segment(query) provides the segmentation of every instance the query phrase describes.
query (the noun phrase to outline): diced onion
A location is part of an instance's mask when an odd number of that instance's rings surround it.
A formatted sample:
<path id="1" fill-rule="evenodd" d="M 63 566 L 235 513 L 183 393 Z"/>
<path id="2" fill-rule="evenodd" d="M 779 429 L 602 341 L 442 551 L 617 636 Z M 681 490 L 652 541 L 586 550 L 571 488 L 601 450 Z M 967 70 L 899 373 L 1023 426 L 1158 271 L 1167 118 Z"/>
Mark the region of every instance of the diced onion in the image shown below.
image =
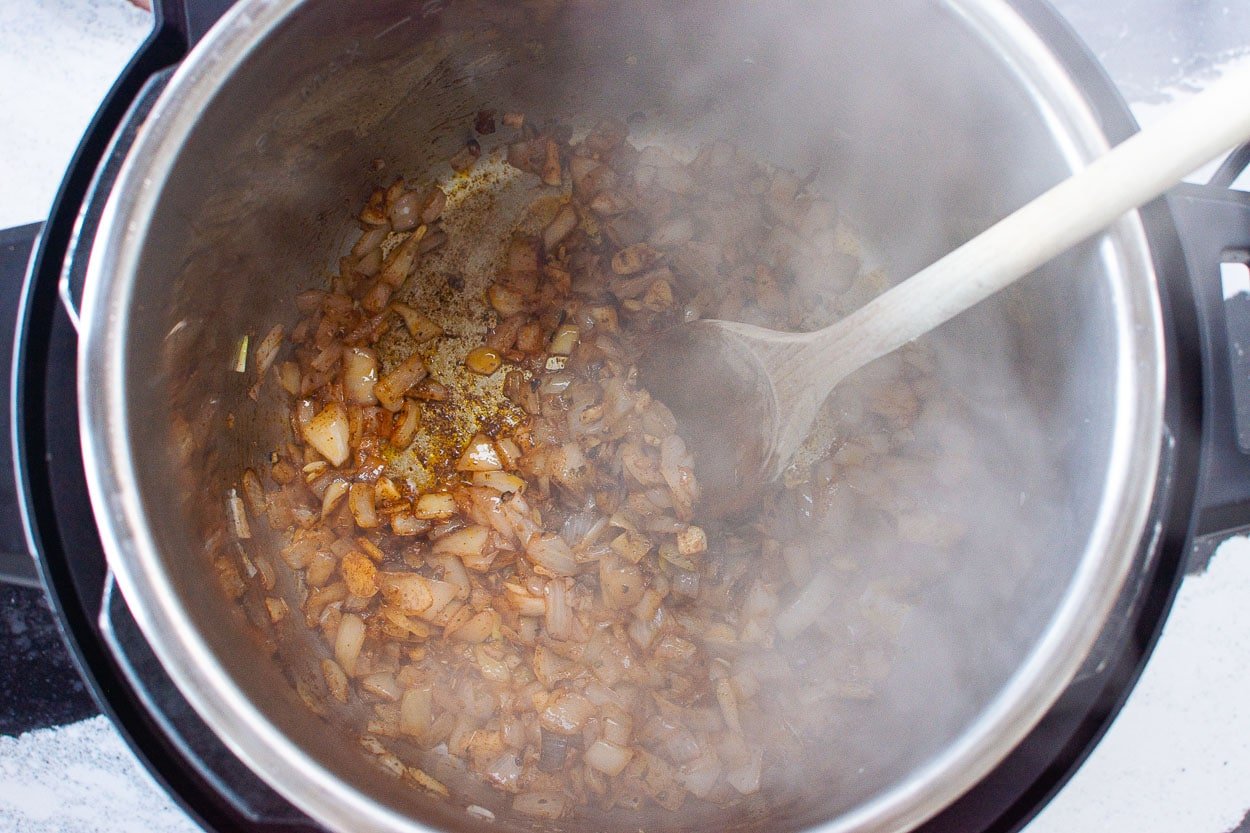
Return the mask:
<path id="1" fill-rule="evenodd" d="M 548 139 L 545 144 L 545 159 L 541 173 L 543 183 L 550 186 L 559 186 L 562 182 L 560 161 L 556 142 L 552 139 Z"/>
<path id="2" fill-rule="evenodd" d="M 321 669 L 328 689 L 332 697 L 342 703 L 346 703 L 348 699 L 348 680 L 342 668 L 331 659 L 322 660 Z"/>
<path id="3" fill-rule="evenodd" d="M 250 539 L 252 534 L 243 501 L 235 489 L 230 489 L 227 494 L 227 507 L 233 531 L 236 537 L 240 539 Z"/>
<path id="4" fill-rule="evenodd" d="M 272 622 L 276 623 L 284 619 L 289 611 L 289 607 L 284 599 L 278 598 L 266 598 L 265 603 L 267 611 Z"/>
<path id="5" fill-rule="evenodd" d="M 419 251 L 419 245 L 427 230 L 426 226 L 419 226 L 394 248 L 384 262 L 380 276 L 380 283 L 393 288 L 401 286 L 411 274 L 416 264 Z"/>
<path id="6" fill-rule="evenodd" d="M 812 624 L 820 614 L 824 612 L 833 601 L 834 577 L 828 572 L 822 572 L 813 577 L 784 610 L 776 618 L 777 632 L 787 639 L 792 639 Z"/>
<path id="7" fill-rule="evenodd" d="M 455 555 L 439 555 L 431 554 L 427 559 L 431 565 L 443 569 L 442 579 L 454 585 L 458 588 L 457 598 L 463 600 L 468 599 L 472 590 L 472 584 L 463 560 Z"/>
<path id="8" fill-rule="evenodd" d="M 625 747 L 629 745 L 631 741 L 630 717 L 628 712 L 612 703 L 607 703 L 603 710 L 601 716 L 602 736 L 604 740 L 617 746 Z"/>
<path id="9" fill-rule="evenodd" d="M 565 691 L 557 694 L 539 716 L 540 723 L 545 729 L 564 735 L 572 735 L 580 732 L 588 720 L 596 715 L 596 709 L 585 697 L 578 693 L 570 691 Z"/>
<path id="10" fill-rule="evenodd" d="M 229 597 L 244 601 L 251 622 L 283 640 L 320 639 L 324 687 L 295 670 L 297 693 L 322 718 L 355 720 L 369 766 L 463 807 L 477 785 L 512 794 L 515 810 L 539 820 L 561 819 L 586 801 L 673 826 L 646 803 L 674 812 L 699 799 L 730 809 L 763 788 L 764 762 L 801 761 L 845 721 L 835 711 L 845 700 L 871 697 L 887 674 L 915 581 L 899 582 L 886 558 L 866 573 L 844 549 L 852 544 L 865 553 L 949 550 L 965 533 L 942 499 L 944 489 L 975 472 L 971 437 L 932 439 L 942 400 L 925 347 L 912 345 L 841 386 L 826 409 L 840 438 L 835 454 L 795 464 L 746 511 L 707 525 L 694 464 L 673 412 L 639 386 L 638 358 L 667 327 L 698 318 L 740 320 L 783 329 L 812 329 L 886 288 L 883 273 L 861 274 L 858 250 L 832 207 L 794 173 L 758 163 L 723 139 L 705 144 L 688 164 L 666 148 L 631 146 L 625 122 L 607 118 L 577 140 L 564 128 L 510 114 L 503 122 L 524 130 L 507 149 L 506 162 L 549 185 L 529 215 L 516 217 L 484 297 L 449 298 L 442 285 L 405 287 L 425 259 L 455 293 L 467 258 L 496 260 L 473 236 L 476 180 L 457 178 L 448 223 L 438 223 L 450 200 L 442 185 L 397 180 L 372 192 L 358 216 L 363 230 L 325 287 L 297 295 L 294 324 L 284 316 L 230 346 L 235 370 L 257 369 L 246 395 L 260 407 L 287 396 L 286 437 L 273 436 L 266 468 L 246 469 L 226 497 L 224 529 L 207 530 L 210 563 Z M 210 426 L 235 419 L 214 401 L 197 413 L 177 413 L 174 425 L 180 460 L 211 450 Z M 469 170 L 484 150 L 474 138 L 449 160 L 456 170 Z M 261 546 L 272 537 L 289 572 L 281 573 Z M 478 134 L 493 131 L 494 112 L 481 112 Z M 264 518 L 264 541 L 241 544 Z M 493 819 L 492 812 L 471 804 L 469 816 Z M 273 367 L 279 386 L 263 388 Z M 808 543 L 829 539 L 828 554 Z"/>
<path id="11" fill-rule="evenodd" d="M 431 186 L 426 192 L 421 204 L 421 221 L 427 224 L 432 223 L 439 218 L 447 202 L 447 194 L 437 186 Z"/>
<path id="12" fill-rule="evenodd" d="M 487 766 L 484 774 L 490 782 L 501 789 L 513 791 L 517 788 L 522 773 L 522 769 L 518 761 L 516 752 L 509 751 L 499 755 Z"/>
<path id="13" fill-rule="evenodd" d="M 457 597 L 457 590 L 455 586 L 446 582 L 430 579 L 415 573 L 384 572 L 379 574 L 378 581 L 383 596 L 388 603 L 407 613 L 420 616 L 425 619 L 432 619 Z"/>
<path id="14" fill-rule="evenodd" d="M 576 212 L 571 205 L 565 204 L 543 231 L 543 240 L 544 248 L 549 252 L 555 249 L 576 227 L 578 220 Z"/>
<path id="15" fill-rule="evenodd" d="M 653 263 L 658 253 L 647 244 L 641 243 L 623 248 L 612 257 L 611 264 L 612 270 L 618 275 L 629 275 L 637 273 Z"/>
<path id="16" fill-rule="evenodd" d="M 350 430 L 347 412 L 341 403 L 333 402 L 326 406 L 303 427 L 304 439 L 335 467 L 343 466 L 350 454 L 349 441 Z"/>
<path id="17" fill-rule="evenodd" d="M 456 465 L 457 470 L 470 472 L 497 471 L 503 469 L 498 450 L 491 439 L 482 434 L 477 434 L 470 441 L 461 455 Z"/>
<path id="18" fill-rule="evenodd" d="M 388 307 L 402 318 L 407 329 L 417 344 L 422 344 L 443 334 L 443 328 L 423 313 L 407 305 L 394 300 Z"/>
<path id="19" fill-rule="evenodd" d="M 503 662 L 491 655 L 488 649 L 479 644 L 474 650 L 474 655 L 483 676 L 490 681 L 505 683 L 510 681 L 511 675 L 507 665 Z"/>
<path id="20" fill-rule="evenodd" d="M 405 771 L 405 775 L 411 779 L 421 787 L 444 798 L 448 797 L 450 793 L 447 787 L 441 782 L 429 775 L 419 768 L 415 767 L 408 767 Z"/>
<path id="21" fill-rule="evenodd" d="M 579 566 L 569 546 L 561 537 L 551 534 L 544 534 L 530 539 L 525 551 L 526 557 L 537 567 L 554 576 L 573 576 L 579 572 Z"/>
<path id="22" fill-rule="evenodd" d="M 459 641 L 473 643 L 480 643 L 490 638 L 497 626 L 497 614 L 490 610 L 484 610 L 475 614 L 466 622 L 458 627 L 447 629 L 445 634 L 448 638 Z"/>
<path id="23" fill-rule="evenodd" d="M 627 705 L 627 701 L 614 691 L 596 680 L 591 680 L 586 686 L 584 693 L 589 700 L 599 706 L 612 705 L 623 708 Z"/>
<path id="24" fill-rule="evenodd" d="M 682 785 L 694 795 L 699 798 L 706 798 L 711 792 L 722 771 L 720 762 L 715 753 L 709 750 L 698 757 L 682 765 L 679 770 L 677 778 Z"/>
<path id="25" fill-rule="evenodd" d="M 281 346 L 285 331 L 282 325 L 278 324 L 271 329 L 257 346 L 255 351 L 256 373 L 258 377 L 263 377 L 272 365 Z"/>
<path id="26" fill-rule="evenodd" d="M 427 520 L 443 520 L 454 516 L 458 512 L 453 495 L 444 492 L 423 494 L 417 499 L 414 509 L 414 513 L 417 518 Z"/>
<path id="27" fill-rule="evenodd" d="M 690 526 L 678 533 L 676 541 L 678 552 L 684 556 L 696 555 L 705 552 L 707 548 L 707 538 L 703 530 L 697 526 Z"/>
<path id="28" fill-rule="evenodd" d="M 506 318 L 523 312 L 528 308 L 523 296 L 515 290 L 496 282 L 487 289 L 487 300 L 500 316 Z"/>
<path id="29" fill-rule="evenodd" d="M 412 395 L 417 398 L 428 401 L 447 401 L 450 396 L 449 389 L 443 384 L 432 379 L 427 378 L 419 383 L 413 388 Z"/>
<path id="30" fill-rule="evenodd" d="M 608 556 L 600 559 L 600 586 L 606 603 L 609 607 L 619 609 L 632 607 L 640 601 L 646 588 L 641 574 L 636 565 L 626 560 Z"/>
<path id="31" fill-rule="evenodd" d="M 584 759 L 588 765 L 608 776 L 616 776 L 622 772 L 634 754 L 629 750 L 601 739 L 596 741 L 587 748 L 584 754 Z"/>
<path id="32" fill-rule="evenodd" d="M 433 553 L 438 554 L 448 554 L 463 558 L 469 556 L 479 555 L 486 548 L 489 532 L 487 527 L 479 525 L 473 525 L 440 537 L 433 545 Z"/>
<path id="33" fill-rule="evenodd" d="M 389 439 L 390 443 L 398 449 L 405 449 L 412 444 L 413 440 L 420 425 L 420 406 L 415 401 L 405 400 L 398 416 L 396 426 Z"/>
<path id="34" fill-rule="evenodd" d="M 288 361 L 283 363 L 279 366 L 278 373 L 279 382 L 285 391 L 292 396 L 298 396 L 301 386 L 301 373 L 298 363 Z"/>
<path id="35" fill-rule="evenodd" d="M 580 337 L 579 327 L 572 325 L 563 325 L 555 331 L 547 351 L 554 356 L 567 356 L 571 354 L 576 346 Z"/>
<path id="36" fill-rule="evenodd" d="M 401 690 L 395 680 L 394 675 L 389 672 L 376 672 L 363 677 L 360 681 L 361 688 L 392 703 L 400 699 Z"/>
<path id="37" fill-rule="evenodd" d="M 547 632 L 552 638 L 562 640 L 570 639 L 574 634 L 573 627 L 574 623 L 572 611 L 568 598 L 568 590 L 560 580 L 556 580 L 547 583 L 545 587 L 546 603 L 546 612 L 545 624 Z"/>
<path id="38" fill-rule="evenodd" d="M 330 482 L 323 493 L 321 513 L 322 518 L 328 518 L 339 506 L 349 490 L 349 485 L 346 480 L 336 478 Z"/>
<path id="39" fill-rule="evenodd" d="M 758 792 L 760 788 L 762 768 L 762 752 L 758 749 L 753 749 L 751 753 L 749 759 L 743 764 L 726 772 L 725 777 L 729 784 L 741 794 L 748 795 Z"/>
<path id="40" fill-rule="evenodd" d="M 348 676 L 352 675 L 365 638 L 365 626 L 363 620 L 357 615 L 350 613 L 345 613 L 341 617 L 335 642 L 335 659 L 339 665 Z"/>
<path id="41" fill-rule="evenodd" d="M 421 223 L 420 211 L 421 207 L 421 195 L 416 192 L 406 192 L 391 206 L 388 215 L 389 219 L 394 230 L 398 232 L 410 231 Z"/>
<path id="42" fill-rule="evenodd" d="M 366 556 L 354 550 L 344 555 L 340 567 L 344 580 L 350 593 L 354 596 L 365 598 L 371 597 L 378 592 L 376 565 Z"/>
<path id="43" fill-rule="evenodd" d="M 526 616 L 543 616 L 546 611 L 546 602 L 542 596 L 532 594 L 518 584 L 509 582 L 504 585 L 505 592 L 510 603 L 519 615 Z"/>
<path id="44" fill-rule="evenodd" d="M 480 375 L 492 375 L 502 364 L 502 357 L 498 351 L 491 347 L 479 346 L 470 351 L 466 357 L 465 362 L 466 367 L 473 372 Z"/>
<path id="45" fill-rule="evenodd" d="M 378 359 L 375 351 L 365 347 L 351 347 L 343 352 L 343 377 L 344 391 L 349 401 L 364 405 L 376 404 L 378 400 L 374 393 L 374 386 L 378 380 Z"/>
<path id="46" fill-rule="evenodd" d="M 727 677 L 716 680 L 715 693 L 726 725 L 733 733 L 742 734 L 742 728 L 739 716 L 737 697 L 731 682 Z"/>
<path id="47" fill-rule="evenodd" d="M 413 354 L 374 384 L 374 394 L 384 407 L 393 412 L 398 411 L 403 405 L 403 396 L 419 382 L 427 376 L 427 371 L 419 354 Z"/>
<path id="48" fill-rule="evenodd" d="M 400 511 L 391 516 L 391 528 L 394 535 L 401 536 L 413 536 L 428 532 L 431 526 L 429 521 L 419 519 L 411 513 Z"/>
<path id="49" fill-rule="evenodd" d="M 473 485 L 485 487 L 504 494 L 523 491 L 526 485 L 523 479 L 513 474 L 502 471 L 485 471 L 474 473 L 472 479 Z"/>
<path id="50" fill-rule="evenodd" d="M 350 253 L 357 258 L 361 258 L 380 248 L 391 230 L 385 226 L 374 228 L 364 231 L 353 247 Z"/>
<path id="51" fill-rule="evenodd" d="M 371 529 L 378 526 L 379 522 L 374 503 L 375 496 L 374 487 L 367 483 L 353 483 L 350 488 L 349 497 L 349 507 L 357 526 L 363 529 Z"/>
<path id="52" fill-rule="evenodd" d="M 259 516 L 266 513 L 268 505 L 263 486 L 257 474 L 254 469 L 249 468 L 244 471 L 241 481 L 243 496 L 246 500 L 247 507 L 254 514 Z"/>
<path id="53" fill-rule="evenodd" d="M 684 243 L 693 238 L 694 234 L 693 222 L 688 215 L 677 215 L 663 224 L 652 233 L 649 239 L 651 245 L 661 248 L 670 247 Z"/>
<path id="54" fill-rule="evenodd" d="M 504 468 L 510 470 L 515 469 L 522 456 L 522 452 L 516 441 L 509 437 L 504 437 L 497 440 L 495 443 L 498 450 L 501 462 Z"/>
<path id="55" fill-rule="evenodd" d="M 484 820 L 492 823 L 496 817 L 494 813 L 488 809 L 475 804 L 470 804 L 465 809 L 466 813 L 472 817 Z"/>
<path id="56" fill-rule="evenodd" d="M 432 710 L 432 694 L 429 688 L 411 689 L 404 692 L 400 701 L 400 731 L 408 735 L 419 738 L 429 729 L 433 721 Z"/>

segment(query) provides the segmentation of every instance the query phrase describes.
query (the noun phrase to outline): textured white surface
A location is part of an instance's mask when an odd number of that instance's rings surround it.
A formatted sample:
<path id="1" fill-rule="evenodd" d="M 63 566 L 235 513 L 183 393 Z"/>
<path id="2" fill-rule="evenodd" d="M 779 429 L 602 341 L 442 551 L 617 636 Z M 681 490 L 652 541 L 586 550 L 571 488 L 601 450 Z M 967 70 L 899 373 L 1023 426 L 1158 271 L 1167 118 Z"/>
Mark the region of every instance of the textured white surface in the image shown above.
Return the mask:
<path id="1" fill-rule="evenodd" d="M 1134 833 L 1222 833 L 1236 828 L 1250 808 L 1250 624 L 1250 541 L 1239 537 L 1223 544 L 1206 573 L 1186 579 L 1160 642 L 1138 685 L 1111 729 L 1076 776 L 1027 829 L 1027 833 L 1077 833 L 1088 830 Z"/>
<path id="2" fill-rule="evenodd" d="M 107 719 L 101 716 L 57 729 L 34 731 L 15 739 L 0 736 L 0 829 L 9 833 L 193 833 L 200 828 L 173 805 L 147 773 L 142 770 Z"/>
<path id="3" fill-rule="evenodd" d="M 122 67 L 149 31 L 151 16 L 122 0 L 0 0 L 0 229 L 42 220 L 47 214 L 60 179 L 90 119 Z"/>
<path id="4" fill-rule="evenodd" d="M 1187 580 L 1159 648 L 1125 709 L 1084 768 L 1026 833 L 1224 833 L 1238 826 L 1250 805 L 1250 542 L 1240 538 L 1223 545 L 1205 575 Z M 43 218 L 76 143 L 104 92 L 148 30 L 148 16 L 120 0 L 0 0 L 0 228 Z M 195 828 L 147 776 L 103 717 L 0 742 L 0 831 L 16 833 L 187 833 Z M 1193 78 L 1163 97 L 1183 94 L 1205 78 Z M 1143 122 L 1152 119 L 1154 104 L 1133 107 Z"/>

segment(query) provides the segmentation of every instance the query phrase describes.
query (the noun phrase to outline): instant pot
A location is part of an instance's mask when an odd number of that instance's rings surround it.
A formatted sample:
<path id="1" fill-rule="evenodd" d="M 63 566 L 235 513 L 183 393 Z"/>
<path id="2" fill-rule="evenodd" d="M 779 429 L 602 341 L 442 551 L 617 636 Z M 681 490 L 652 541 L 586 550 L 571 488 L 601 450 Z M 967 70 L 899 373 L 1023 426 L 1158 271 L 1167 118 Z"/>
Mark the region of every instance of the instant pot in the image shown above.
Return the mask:
<path id="1" fill-rule="evenodd" d="M 76 153 L 46 225 L 8 232 L 16 250 L 28 236 L 34 249 L 15 315 L 11 402 L 17 500 L 28 546 L 83 676 L 139 757 L 192 816 L 210 830 L 401 829 L 406 799 L 372 794 L 342 749 L 319 749 L 312 716 L 284 716 L 255 689 L 272 681 L 235 638 L 213 622 L 209 564 L 195 562 L 187 494 L 159 456 L 165 434 L 161 408 L 174 375 L 201 385 L 183 398 L 238 395 L 169 346 L 171 333 L 211 322 L 195 353 L 210 367 L 229 351 L 250 313 L 309 283 L 308 269 L 369 183 L 365 160 L 397 157 L 416 169 L 460 143 L 464 117 L 504 96 L 554 113 L 641 101 L 639 112 L 670 125 L 751 141 L 796 164 L 831 158 L 856 170 L 837 196 L 886 240 L 936 206 L 958 206 L 963 213 L 898 254 L 894 270 L 905 275 L 1137 128 L 1115 88 L 1055 12 L 1042 2 L 904 2 L 891 20 L 853 4 L 835 21 L 831 4 L 783 4 L 747 26 L 739 3 L 646 4 L 552 3 L 397 2 L 350 3 L 244 0 L 159 3 L 155 29 L 110 92 Z M 987 690 L 981 717 L 933 741 L 940 767 L 900 770 L 888 788 L 843 808 L 813 800 L 786 819 L 743 820 L 759 829 L 794 829 L 825 813 L 824 829 L 1016 830 L 1027 822 L 1079 766 L 1117 713 L 1156 640 L 1186 563 L 1250 523 L 1250 371 L 1242 346 L 1250 328 L 1250 200 L 1228 188 L 1250 159 L 1242 147 L 1205 186 L 1181 185 L 1035 280 L 1038 305 L 1057 308 L 1071 275 L 1089 276 L 1053 324 L 1070 342 L 1051 349 L 1055 366 L 1079 367 L 1096 389 L 1073 395 L 1088 409 L 1061 416 L 1093 427 L 1064 441 L 1087 458 L 1096 488 L 1063 523 L 1098 543 L 1056 559 L 1055 609 L 1088 611 L 1086 621 L 1023 626 L 1019 651 L 996 659 L 1013 702 Z M 844 46 L 839 84 L 879 84 L 873 68 L 923 59 L 936 63 L 916 81 L 833 115 L 815 104 L 828 78 L 781 71 L 786 50 L 811 55 L 825 36 Z M 617 58 L 622 61 L 603 87 L 552 82 Z M 473 820 L 420 804 L 409 814 L 432 826 L 469 828 Z M 222 472 L 241 458 L 228 452 L 203 470 L 205 502 L 217 500 Z M 855 151 L 855 135 L 829 139 L 836 125 L 872 125 L 873 152 Z M 754 80 L 774 70 L 785 80 L 783 101 L 752 95 Z M 601 47 L 590 58 L 559 37 L 576 30 Z M 266 286 L 244 285 L 260 263 L 278 276 Z M 892 166 L 910 159 L 911 201 Z M 1065 608 L 1068 581 L 1088 605 Z M 278 225 L 315 216 L 288 239 Z M 1113 393 L 1129 373 L 1132 390 Z"/>

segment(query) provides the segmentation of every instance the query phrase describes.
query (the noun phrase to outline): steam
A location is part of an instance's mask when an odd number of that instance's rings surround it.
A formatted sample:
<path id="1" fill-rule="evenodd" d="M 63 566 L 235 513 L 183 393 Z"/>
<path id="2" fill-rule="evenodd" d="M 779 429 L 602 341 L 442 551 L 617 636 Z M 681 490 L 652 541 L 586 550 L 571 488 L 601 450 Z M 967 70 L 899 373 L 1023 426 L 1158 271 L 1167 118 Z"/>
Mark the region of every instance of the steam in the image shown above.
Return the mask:
<path id="1" fill-rule="evenodd" d="M 1008 293 L 962 316 L 931 336 L 846 381 L 829 406 L 835 453 L 860 426 L 866 398 L 915 372 L 914 357 L 928 356 L 936 384 L 922 394 L 914 441 L 878 470 L 840 464 L 836 503 L 820 533 L 787 544 L 808 553 L 818 580 L 832 583 L 832 603 L 818 626 L 776 646 L 782 656 L 803 666 L 807 680 L 869 679 L 870 699 L 851 687 L 809 706 L 838 712 L 829 736 L 810 740 L 805 758 L 773 763 L 771 809 L 788 804 L 784 823 L 810 823 L 869 799 L 945 748 L 989 705 L 1035 644 L 1068 584 L 1093 515 L 1106 454 L 1110 394 L 1078 381 L 1110 375 L 1111 341 L 1091 331 L 1089 310 L 1106 309 L 1097 285 L 1106 255 L 1092 245 L 1062 258 Z M 948 7 L 906 1 L 873 10 L 836 4 L 682 5 L 675 16 L 630 8 L 611 27 L 625 33 L 618 50 L 638 67 L 639 110 L 648 113 L 645 130 L 658 141 L 691 147 L 701 141 L 722 138 L 810 180 L 812 191 L 835 199 L 847 228 L 859 239 L 862 268 L 848 295 L 861 304 L 890 282 L 912 274 L 1039 193 L 1064 174 L 1061 157 L 1019 85 Z M 962 532 L 953 542 L 900 540 L 900 518 L 934 518 Z M 631 88 L 609 56 L 604 75 L 591 82 L 617 96 Z M 873 616 L 898 629 L 893 643 L 860 639 Z M 648 105 L 655 86 L 667 92 L 658 107 Z M 804 278 L 819 282 L 822 262 Z"/>
<path id="2" fill-rule="evenodd" d="M 307 216 L 341 217 L 341 195 L 358 189 L 373 156 L 395 158 L 417 170 L 464 141 L 456 132 L 481 107 L 508 101 L 535 116 L 642 116 L 630 121 L 635 136 L 692 152 L 702 142 L 721 138 L 808 181 L 810 190 L 834 201 L 858 248 L 842 238 L 837 250 L 859 262 L 846 298 L 865 302 L 890 281 L 911 274 L 1041 191 L 1063 173 L 1044 119 L 997 56 L 946 5 L 917 0 L 890 3 L 764 2 L 482 3 L 422 4 L 421 15 L 442 15 L 436 37 L 415 34 L 410 2 L 379 3 L 368 12 L 386 20 L 354 40 L 338 65 L 324 60 L 328 33 L 298 57 L 317 84 L 261 106 L 240 96 L 238 113 L 210 111 L 218 123 L 248 125 L 240 142 L 214 142 L 201 169 L 215 171 L 214 200 L 185 199 L 218 223 L 191 227 L 207 255 L 170 306 L 216 324 L 202 330 L 232 337 L 251 310 L 273 310 L 297 281 L 324 271 L 309 255 L 324 225 L 306 226 Z M 711 809 L 703 820 L 661 812 L 635 820 L 647 829 L 792 829 L 839 814 L 900 781 L 956 738 L 993 699 L 1035 643 L 1075 567 L 1098 497 L 1112 413 L 1111 391 L 1094 385 L 1113 374 L 1114 341 L 1099 327 L 1110 305 L 1102 287 L 1105 254 L 1092 245 L 1062 259 L 1010 292 L 844 382 L 829 404 L 825 428 L 834 466 L 805 477 L 832 476 L 837 486 L 795 491 L 823 502 L 817 532 L 796 536 L 777 529 L 787 563 L 830 597 L 813 624 L 799 597 L 781 599 L 787 628 L 771 655 L 801 670 L 810 701 L 778 705 L 771 728 L 805 741 L 806 755 L 768 762 L 765 793 L 732 818 Z M 903 380 L 919 402 L 900 453 L 873 452 L 867 465 L 847 445 L 877 443 L 869 398 Z M 223 314 L 216 276 L 278 275 L 280 280 L 249 281 Z M 777 663 L 763 651 L 752 660 L 765 687 Z M 169 290 L 153 281 L 150 309 L 164 309 Z M 816 260 L 801 278 L 816 285 L 828 274 Z M 344 6 L 342 27 L 367 13 Z M 193 390 L 194 403 L 216 391 L 209 385 Z M 185 252 L 166 244 L 163 261 Z M 257 60 L 279 61 L 262 49 Z"/>

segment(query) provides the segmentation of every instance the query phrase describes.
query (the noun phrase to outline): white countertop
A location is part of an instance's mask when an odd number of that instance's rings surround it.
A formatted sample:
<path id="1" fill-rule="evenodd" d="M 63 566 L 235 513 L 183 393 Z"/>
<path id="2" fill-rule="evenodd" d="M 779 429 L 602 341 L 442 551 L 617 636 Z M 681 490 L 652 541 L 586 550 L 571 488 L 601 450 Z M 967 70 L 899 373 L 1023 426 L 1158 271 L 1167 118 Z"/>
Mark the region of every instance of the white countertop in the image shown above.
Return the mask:
<path id="1" fill-rule="evenodd" d="M 1126 707 L 1084 767 L 1028 829 L 1026 833 L 1250 833 L 1250 539 L 1235 539 L 1220 547 L 1205 574 L 1187 578 L 1155 654 Z M 42 219 L 77 142 L 97 104 L 149 28 L 149 16 L 120 0 L 0 0 L 0 229 Z M 190 832 L 197 829 L 155 785 L 103 717 L 0 741 L 0 829 L 24 833 Z M 1236 6 L 1190 0 L 1139 0 L 1120 25 L 1098 16 L 1104 0 L 1058 0 L 1080 32 L 1088 35 L 1144 123 L 1170 99 L 1194 93 L 1230 62 L 1249 59 L 1250 16 Z M 1152 72 L 1134 72 L 1132 47 L 1156 49 Z M 1141 15 L 1148 13 L 1163 25 L 1143 29 Z M 1175 21 L 1195 23 L 1180 33 Z"/>

